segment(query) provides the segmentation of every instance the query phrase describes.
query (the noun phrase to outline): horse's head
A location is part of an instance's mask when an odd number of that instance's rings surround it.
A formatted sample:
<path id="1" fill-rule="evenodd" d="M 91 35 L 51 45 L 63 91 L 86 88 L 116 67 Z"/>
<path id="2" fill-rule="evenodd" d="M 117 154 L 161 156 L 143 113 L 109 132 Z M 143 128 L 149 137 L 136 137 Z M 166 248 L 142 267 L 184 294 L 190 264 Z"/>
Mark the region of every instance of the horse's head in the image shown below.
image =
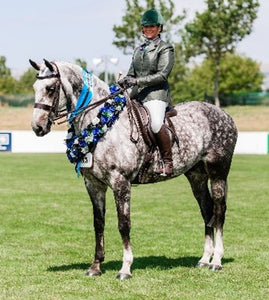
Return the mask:
<path id="1" fill-rule="evenodd" d="M 44 60 L 44 63 L 40 64 L 29 60 L 30 64 L 39 72 L 37 75 L 37 80 L 34 85 L 35 95 L 35 100 L 33 116 L 32 123 L 32 128 L 37 136 L 43 136 L 50 132 L 51 127 L 53 120 L 57 115 L 60 109 L 66 106 L 66 92 L 62 85 L 60 73 L 58 67 L 55 63 Z"/>
<path id="2" fill-rule="evenodd" d="M 64 114 L 59 112 L 64 110 L 71 111 L 77 107 L 77 104 L 86 103 L 88 98 L 92 102 L 107 96 L 109 93 L 109 89 L 108 85 L 97 77 L 83 69 L 77 65 L 65 62 L 50 62 L 46 60 L 41 64 L 39 64 L 31 60 L 29 60 L 32 67 L 38 71 L 37 80 L 34 84 L 35 96 L 34 113 L 33 111 L 32 128 L 37 136 L 43 136 L 50 132 L 51 126 L 55 120 L 61 118 Z M 83 122 L 88 122 L 91 117 L 90 112 L 87 112 L 87 117 L 83 118 Z M 87 91 L 85 94 L 84 88 L 86 85 Z M 79 101 L 81 95 L 83 96 L 81 101 Z M 97 110 L 99 106 L 95 106 L 95 110 Z M 92 95 L 92 99 L 87 96 Z M 91 109 L 92 113 L 94 113 L 94 109 Z M 89 124 L 83 124 L 86 126 Z"/>

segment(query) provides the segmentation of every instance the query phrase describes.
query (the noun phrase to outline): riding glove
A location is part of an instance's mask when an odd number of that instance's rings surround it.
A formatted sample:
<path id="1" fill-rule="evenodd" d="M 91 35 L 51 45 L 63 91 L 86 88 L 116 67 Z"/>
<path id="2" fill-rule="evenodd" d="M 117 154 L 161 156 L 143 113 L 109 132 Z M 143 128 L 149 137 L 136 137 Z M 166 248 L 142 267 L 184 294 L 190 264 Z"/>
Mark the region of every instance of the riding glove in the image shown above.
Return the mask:
<path id="1" fill-rule="evenodd" d="M 136 85 L 137 83 L 137 82 L 136 78 L 129 76 L 127 76 L 123 78 L 118 81 L 118 83 L 121 87 L 126 88 L 132 87 Z"/>

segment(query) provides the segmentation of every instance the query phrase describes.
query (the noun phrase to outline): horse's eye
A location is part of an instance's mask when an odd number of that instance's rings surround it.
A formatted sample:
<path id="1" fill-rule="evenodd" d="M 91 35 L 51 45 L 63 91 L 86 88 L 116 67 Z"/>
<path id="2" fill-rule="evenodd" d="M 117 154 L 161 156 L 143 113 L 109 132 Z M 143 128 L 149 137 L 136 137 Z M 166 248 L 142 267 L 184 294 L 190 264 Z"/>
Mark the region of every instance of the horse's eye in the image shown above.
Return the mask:
<path id="1" fill-rule="evenodd" d="M 53 94 L 55 90 L 55 86 L 48 86 L 47 85 L 46 90 L 49 95 L 52 95 Z"/>

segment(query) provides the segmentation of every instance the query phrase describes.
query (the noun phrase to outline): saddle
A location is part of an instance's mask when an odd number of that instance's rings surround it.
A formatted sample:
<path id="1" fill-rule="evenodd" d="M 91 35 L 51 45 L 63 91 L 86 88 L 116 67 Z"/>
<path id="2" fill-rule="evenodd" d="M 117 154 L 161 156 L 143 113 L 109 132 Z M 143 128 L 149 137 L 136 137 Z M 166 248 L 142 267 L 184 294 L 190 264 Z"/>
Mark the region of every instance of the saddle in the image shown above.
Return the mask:
<path id="1" fill-rule="evenodd" d="M 141 133 L 145 143 L 151 148 L 154 147 L 154 149 L 157 145 L 156 141 L 155 136 L 151 128 L 151 124 L 150 115 L 146 107 L 136 100 L 131 100 L 130 103 L 131 108 L 133 115 L 134 118 L 137 124 L 138 128 Z M 177 115 L 177 111 L 172 107 L 168 107 L 166 111 L 165 118 L 165 125 L 169 132 L 170 132 L 170 136 L 172 140 L 172 144 L 177 140 L 177 136 L 176 135 L 174 126 L 170 118 L 175 116 Z"/>
<path id="2" fill-rule="evenodd" d="M 144 142 L 148 145 L 149 149 L 148 153 L 146 155 L 140 170 L 137 177 L 133 183 L 143 183 L 143 176 L 149 167 L 152 161 L 154 152 L 157 148 L 157 144 L 155 136 L 151 128 L 151 124 L 150 115 L 146 107 L 142 105 L 139 101 L 135 100 L 131 100 L 129 103 L 129 119 L 133 118 L 143 138 Z M 179 141 L 177 136 L 175 130 L 174 126 L 170 118 L 171 118 L 177 115 L 177 111 L 172 107 L 168 107 L 166 111 L 165 118 L 165 125 L 167 129 L 170 134 L 169 134 L 171 141 L 171 146 L 176 142 L 179 147 Z M 139 140 L 134 138 L 132 132 L 131 135 L 131 140 L 135 143 Z"/>

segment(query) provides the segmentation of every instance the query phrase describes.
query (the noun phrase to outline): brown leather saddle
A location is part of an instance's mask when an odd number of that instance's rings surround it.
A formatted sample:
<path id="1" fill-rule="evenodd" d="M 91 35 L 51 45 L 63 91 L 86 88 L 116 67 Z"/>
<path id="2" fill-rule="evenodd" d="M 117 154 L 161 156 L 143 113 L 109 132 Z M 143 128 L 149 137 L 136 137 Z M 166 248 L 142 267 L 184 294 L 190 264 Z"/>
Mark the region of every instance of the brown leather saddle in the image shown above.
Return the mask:
<path id="1" fill-rule="evenodd" d="M 144 175 L 150 166 L 152 162 L 154 150 L 158 149 L 156 141 L 155 136 L 151 128 L 151 124 L 150 115 L 146 107 L 136 100 L 132 100 L 128 102 L 129 106 L 129 119 L 133 118 L 136 125 L 143 138 L 144 142 L 149 146 L 149 150 L 145 156 L 143 163 L 140 169 L 136 178 L 132 183 L 144 183 Z M 175 130 L 174 126 L 170 118 L 171 118 L 177 115 L 177 111 L 173 107 L 169 107 L 166 112 L 165 119 L 165 125 L 169 133 L 171 141 L 172 146 L 175 141 L 179 147 L 179 141 L 177 136 Z M 135 143 L 137 142 L 139 137 L 135 140 L 131 132 L 131 140 Z"/>
<path id="2" fill-rule="evenodd" d="M 151 128 L 151 124 L 150 115 L 146 107 L 144 106 L 139 102 L 135 100 L 131 100 L 130 103 L 132 114 L 135 119 L 136 124 L 138 127 L 139 131 L 140 131 L 145 142 L 150 148 L 155 148 L 157 145 L 156 141 L 155 136 Z M 165 125 L 169 132 L 170 133 L 171 143 L 172 145 L 174 142 L 178 143 L 178 138 L 175 132 L 175 129 L 173 124 L 170 118 L 171 118 L 177 115 L 177 111 L 172 107 L 168 107 L 166 112 L 165 119 Z"/>

